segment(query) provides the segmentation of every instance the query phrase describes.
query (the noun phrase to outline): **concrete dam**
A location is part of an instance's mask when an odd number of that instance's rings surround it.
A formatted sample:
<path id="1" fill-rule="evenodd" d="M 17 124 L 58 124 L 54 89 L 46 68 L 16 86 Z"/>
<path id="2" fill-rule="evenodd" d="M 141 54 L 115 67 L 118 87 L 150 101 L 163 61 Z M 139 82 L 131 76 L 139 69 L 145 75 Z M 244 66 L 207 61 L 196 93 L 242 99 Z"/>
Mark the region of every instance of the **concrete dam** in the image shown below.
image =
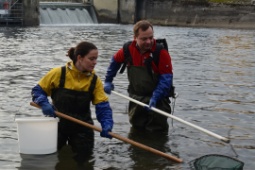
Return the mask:
<path id="1" fill-rule="evenodd" d="M 55 2 L 40 2 L 40 15 L 39 19 L 40 21 L 40 25 L 72 25 L 89 24 L 98 23 L 95 11 L 94 10 L 93 6 L 84 4 L 82 3 L 75 3 Z"/>

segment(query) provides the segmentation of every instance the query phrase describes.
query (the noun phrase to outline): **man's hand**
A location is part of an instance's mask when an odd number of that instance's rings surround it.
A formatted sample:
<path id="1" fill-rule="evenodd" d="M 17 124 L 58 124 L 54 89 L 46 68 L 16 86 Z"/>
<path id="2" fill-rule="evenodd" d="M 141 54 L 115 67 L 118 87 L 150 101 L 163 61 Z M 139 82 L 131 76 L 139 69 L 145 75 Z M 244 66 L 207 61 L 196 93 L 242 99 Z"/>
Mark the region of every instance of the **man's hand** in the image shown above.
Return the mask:
<path id="1" fill-rule="evenodd" d="M 114 84 L 111 82 L 105 82 L 104 85 L 104 89 L 105 93 L 110 94 L 111 94 L 111 90 L 114 90 Z"/>

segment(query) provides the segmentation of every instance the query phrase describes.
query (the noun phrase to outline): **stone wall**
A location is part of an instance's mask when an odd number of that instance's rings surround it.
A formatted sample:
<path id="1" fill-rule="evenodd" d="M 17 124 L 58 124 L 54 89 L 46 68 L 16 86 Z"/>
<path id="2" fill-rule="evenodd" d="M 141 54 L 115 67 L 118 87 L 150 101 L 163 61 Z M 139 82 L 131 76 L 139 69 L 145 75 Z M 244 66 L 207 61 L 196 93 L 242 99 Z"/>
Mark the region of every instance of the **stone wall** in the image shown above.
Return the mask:
<path id="1" fill-rule="evenodd" d="M 134 23 L 136 19 L 136 2 L 132 0 L 128 0 L 126 1 L 120 0 L 119 4 L 120 18 L 120 23 L 125 24 Z M 144 8 L 142 8 L 139 10 L 144 10 Z"/>
<path id="2" fill-rule="evenodd" d="M 193 4 L 175 3 L 180 1 L 172 0 L 107 0 L 107 2 L 104 0 L 94 0 L 94 5 L 97 12 L 99 22 L 110 22 L 114 23 L 118 22 L 124 24 L 132 24 L 136 21 L 142 19 L 146 19 L 157 25 L 176 26 L 199 27 L 211 27 L 234 28 L 240 28 L 255 29 L 255 6 L 249 5 L 234 5 L 212 4 Z"/>
<path id="3" fill-rule="evenodd" d="M 118 0 L 93 0 L 93 2 L 98 18 L 98 22 L 101 23 L 117 23 L 118 21 L 117 17 L 118 15 Z"/>
<path id="4" fill-rule="evenodd" d="M 242 28 L 255 29 L 255 7 L 247 5 L 246 6 L 234 5 L 230 5 L 214 4 L 197 6 L 195 5 L 189 5 L 177 4 L 166 2 L 162 3 L 158 3 L 154 2 L 150 4 L 146 4 L 146 14 L 144 15 L 144 19 L 149 19 L 152 23 L 160 25 L 179 26 L 202 27 L 210 27 L 233 28 Z"/>
<path id="5" fill-rule="evenodd" d="M 26 26 L 38 26 L 39 24 L 39 0 L 24 0 L 23 3 L 23 25 Z"/>

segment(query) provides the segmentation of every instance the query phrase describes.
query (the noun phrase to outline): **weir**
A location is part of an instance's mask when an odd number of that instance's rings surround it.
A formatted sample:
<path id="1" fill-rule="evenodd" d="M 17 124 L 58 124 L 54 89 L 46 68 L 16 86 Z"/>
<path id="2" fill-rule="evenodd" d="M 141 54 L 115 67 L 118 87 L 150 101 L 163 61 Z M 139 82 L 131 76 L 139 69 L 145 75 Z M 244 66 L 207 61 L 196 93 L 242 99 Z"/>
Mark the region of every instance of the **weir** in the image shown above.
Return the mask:
<path id="1" fill-rule="evenodd" d="M 56 2 L 40 2 L 40 15 L 39 19 L 40 21 L 40 25 L 72 25 L 89 24 L 98 23 L 95 11 L 93 6 L 89 4 L 77 3 Z"/>
<path id="2" fill-rule="evenodd" d="M 88 2 L 81 3 L 59 2 L 40 2 L 40 0 L 13 0 L 15 1 L 7 0 L 0 0 L 0 26 L 26 26 L 49 25 L 74 25 L 93 24 L 98 23 L 96 12 L 94 7 L 92 3 Z"/>

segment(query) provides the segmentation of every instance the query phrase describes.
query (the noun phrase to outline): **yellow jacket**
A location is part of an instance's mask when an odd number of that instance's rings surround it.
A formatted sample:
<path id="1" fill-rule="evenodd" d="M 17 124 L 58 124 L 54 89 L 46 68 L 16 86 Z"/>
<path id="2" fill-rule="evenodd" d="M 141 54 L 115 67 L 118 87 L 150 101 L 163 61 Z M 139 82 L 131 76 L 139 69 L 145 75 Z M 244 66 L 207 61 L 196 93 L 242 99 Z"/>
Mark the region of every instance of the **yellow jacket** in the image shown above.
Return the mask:
<path id="1" fill-rule="evenodd" d="M 89 72 L 80 72 L 74 65 L 72 61 L 66 63 L 66 72 L 65 83 L 64 88 L 72 90 L 81 91 L 88 91 L 89 88 L 93 77 L 92 75 L 95 74 L 95 71 Z M 60 78 L 61 74 L 61 67 L 57 67 L 59 68 L 54 68 L 49 71 L 38 83 L 41 87 L 47 94 L 48 96 L 52 96 L 51 95 L 52 90 L 59 87 Z M 104 91 L 102 82 L 100 78 L 98 76 L 95 88 L 93 94 L 94 96 L 92 102 L 95 105 L 99 103 L 108 101 L 108 97 L 106 95 Z"/>

